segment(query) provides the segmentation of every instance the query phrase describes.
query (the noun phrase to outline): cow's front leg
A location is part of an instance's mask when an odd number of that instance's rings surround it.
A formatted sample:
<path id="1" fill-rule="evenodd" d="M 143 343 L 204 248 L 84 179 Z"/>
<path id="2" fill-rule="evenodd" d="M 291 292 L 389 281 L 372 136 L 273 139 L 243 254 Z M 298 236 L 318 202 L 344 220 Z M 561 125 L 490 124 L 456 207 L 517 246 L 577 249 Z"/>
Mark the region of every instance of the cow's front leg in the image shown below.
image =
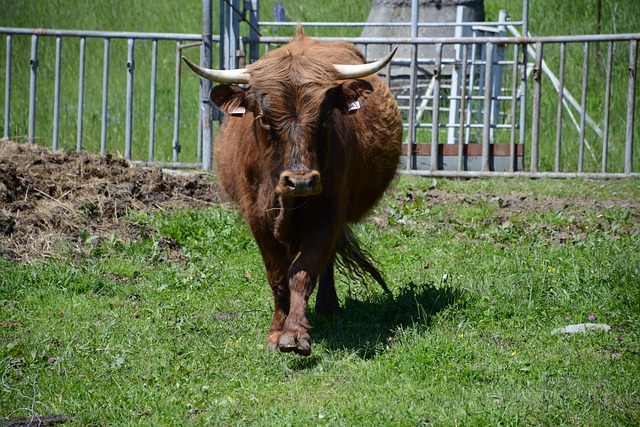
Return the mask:
<path id="1" fill-rule="evenodd" d="M 289 313 L 284 323 L 284 327 L 280 336 L 278 346 L 280 351 L 289 352 L 293 351 L 298 354 L 306 356 L 310 354 L 311 350 L 311 339 L 309 333 L 311 327 L 306 317 L 306 311 L 309 297 L 313 291 L 317 276 L 306 269 L 295 268 L 297 263 L 294 261 L 294 266 L 290 271 L 289 278 L 290 302 Z"/>
<path id="2" fill-rule="evenodd" d="M 274 301 L 274 312 L 272 321 L 269 330 L 269 337 L 267 343 L 267 349 L 274 350 L 278 350 L 280 340 L 286 319 L 289 314 L 290 306 L 290 293 L 288 277 L 288 272 L 290 260 L 286 255 L 287 251 L 285 247 L 270 237 L 254 231 L 254 236 L 260 249 L 265 267 L 267 279 L 271 289 Z"/>
<path id="3" fill-rule="evenodd" d="M 267 349 L 272 350 L 278 350 L 281 337 L 285 322 L 290 310 L 290 298 L 286 271 L 278 267 L 267 267 L 267 276 L 272 292 L 274 300 L 274 312 L 272 321 L 269 330 L 269 337 L 267 343 Z"/>

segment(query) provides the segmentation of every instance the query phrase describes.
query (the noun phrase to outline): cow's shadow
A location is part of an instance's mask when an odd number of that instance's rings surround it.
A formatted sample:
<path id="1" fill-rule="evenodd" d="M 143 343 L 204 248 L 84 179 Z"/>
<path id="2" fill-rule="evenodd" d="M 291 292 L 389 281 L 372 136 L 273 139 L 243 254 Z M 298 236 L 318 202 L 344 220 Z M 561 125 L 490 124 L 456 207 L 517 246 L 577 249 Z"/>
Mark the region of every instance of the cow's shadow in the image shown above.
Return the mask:
<path id="1" fill-rule="evenodd" d="M 428 327 L 437 313 L 451 306 L 464 304 L 463 291 L 457 288 L 445 285 L 437 286 L 433 283 L 417 285 L 411 282 L 393 295 L 386 294 L 362 300 L 348 296 L 341 306 L 339 313 L 331 316 L 320 316 L 312 311 L 308 317 L 313 326 L 312 337 L 316 343 L 322 342 L 325 347 L 335 350 L 344 350 L 355 353 L 364 359 L 374 358 L 394 343 L 397 338 L 397 330 L 409 327 Z"/>

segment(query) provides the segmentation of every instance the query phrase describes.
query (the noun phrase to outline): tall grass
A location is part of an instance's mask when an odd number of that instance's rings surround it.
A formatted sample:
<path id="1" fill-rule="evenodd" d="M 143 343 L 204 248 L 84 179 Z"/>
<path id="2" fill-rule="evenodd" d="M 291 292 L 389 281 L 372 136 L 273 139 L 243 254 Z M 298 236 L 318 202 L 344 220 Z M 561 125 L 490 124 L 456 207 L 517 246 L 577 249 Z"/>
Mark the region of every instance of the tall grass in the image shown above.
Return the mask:
<path id="1" fill-rule="evenodd" d="M 133 2 L 72 0 L 61 7 L 55 2 L 20 2 L 0 0 L 3 13 L 0 17 L 0 26 L 42 28 L 185 33 L 198 34 L 201 30 L 201 0 L 179 2 L 155 2 L 144 0 Z M 534 35 L 572 35 L 596 32 L 595 2 L 560 2 L 549 0 L 530 1 L 529 30 Z M 159 42 L 156 108 L 156 159 L 167 161 L 172 159 L 175 46 L 173 42 Z M 626 115 L 626 104 L 629 43 L 617 43 L 615 47 L 612 86 L 609 153 L 610 172 L 619 172 L 623 170 Z M 83 145 L 90 151 L 98 151 L 100 142 L 102 103 L 103 47 L 101 39 L 88 39 L 87 44 Z M 79 40 L 64 40 L 62 55 L 61 103 L 59 144 L 62 149 L 74 149 L 76 145 L 78 96 Z M 149 130 L 151 42 L 139 41 L 135 45 L 134 128 L 134 159 L 147 159 Z M 109 151 L 124 154 L 124 127 L 126 88 L 126 40 L 111 41 L 111 68 L 109 78 L 109 108 L 108 129 Z M 301 0 L 288 0 L 283 2 L 288 20 L 304 22 L 319 21 L 365 21 L 369 13 L 370 0 L 308 2 Z M 27 136 L 30 41 L 29 37 L 15 36 L 13 42 L 11 136 L 18 138 Z M 53 81 L 55 61 L 55 38 L 41 37 L 39 43 L 37 138 L 42 145 L 51 145 L 53 113 Z M 179 128 L 182 151 L 180 160 L 195 161 L 198 111 L 198 79 L 189 75 L 182 78 L 182 110 Z M 554 160 L 557 94 L 545 76 L 542 89 L 540 170 L 552 170 Z M 604 79 L 607 46 L 591 47 L 587 97 L 587 112 L 603 129 L 604 113 Z M 637 32 L 640 3 L 603 0 L 600 27 L 600 33 L 622 33 Z M 582 81 L 582 44 L 572 44 L 567 47 L 565 87 L 580 101 Z M 575 170 L 577 166 L 577 147 L 579 132 L 564 110 L 562 170 Z M 602 160 L 602 139 L 586 126 L 585 171 L 598 171 Z M 498 10 L 507 9 L 512 20 L 520 20 L 522 16 L 521 0 L 487 0 L 485 4 L 487 21 L 497 20 Z M 350 37 L 360 35 L 358 27 L 332 28 L 306 28 L 308 35 Z M 555 74 L 559 72 L 559 45 L 546 45 L 543 57 Z M 273 20 L 274 0 L 260 2 L 262 20 Z M 216 33 L 219 2 L 213 0 L 214 28 Z M 293 35 L 294 27 L 278 29 L 278 35 Z M 420 142 L 429 142 L 430 132 L 419 133 Z M 274 35 L 274 28 L 262 27 L 262 35 Z M 500 142 L 508 142 L 507 132 L 498 132 Z M 640 165 L 640 150 L 635 149 L 634 164 Z M 199 57 L 196 48 L 184 52 L 193 58 Z M 6 44 L 0 42 L 0 56 L 5 57 Z M 636 96 L 636 118 L 640 109 L 640 97 Z M 505 71 L 505 84 L 510 86 L 510 72 Z M 636 120 L 635 135 L 640 134 L 640 120 Z M 526 134 L 530 135 L 531 117 L 529 113 Z M 5 70 L 2 66 L 0 78 L 4 82 Z M 531 79 L 528 92 L 532 93 Z"/>

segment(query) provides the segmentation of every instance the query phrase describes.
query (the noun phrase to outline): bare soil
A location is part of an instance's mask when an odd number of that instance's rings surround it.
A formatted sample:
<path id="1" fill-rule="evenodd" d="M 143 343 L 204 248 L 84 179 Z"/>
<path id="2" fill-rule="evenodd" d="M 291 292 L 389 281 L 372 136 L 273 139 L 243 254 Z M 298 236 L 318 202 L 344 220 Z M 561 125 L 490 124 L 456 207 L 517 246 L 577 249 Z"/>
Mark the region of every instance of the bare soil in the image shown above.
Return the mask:
<path id="1" fill-rule="evenodd" d="M 54 152 L 35 146 L 2 140 L 0 144 L 0 257 L 26 261 L 50 256 L 63 247 L 79 254 L 88 236 L 95 236 L 92 240 L 96 244 L 113 236 L 123 241 L 136 241 L 150 231 L 126 218 L 131 210 L 154 212 L 184 207 L 201 207 L 220 202 L 218 184 L 205 173 L 168 172 L 156 167 L 135 166 L 123 159 L 108 155 L 68 152 Z"/>

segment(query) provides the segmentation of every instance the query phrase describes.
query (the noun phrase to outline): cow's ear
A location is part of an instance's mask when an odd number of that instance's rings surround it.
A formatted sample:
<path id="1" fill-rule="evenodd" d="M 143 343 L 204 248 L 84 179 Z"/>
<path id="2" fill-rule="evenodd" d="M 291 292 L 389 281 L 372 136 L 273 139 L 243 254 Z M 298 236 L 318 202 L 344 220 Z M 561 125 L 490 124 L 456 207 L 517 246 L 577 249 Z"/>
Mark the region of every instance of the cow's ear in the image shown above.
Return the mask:
<path id="1" fill-rule="evenodd" d="M 367 100 L 373 93 L 373 86 L 366 80 L 357 79 L 355 80 L 349 80 L 336 86 L 336 107 L 342 110 L 346 114 L 353 114 L 365 104 Z"/>
<path id="2" fill-rule="evenodd" d="M 235 85 L 221 84 L 212 88 L 210 92 L 210 99 L 220 110 L 227 114 L 234 116 L 242 116 L 246 113 L 247 107 L 246 94 L 245 89 Z"/>

